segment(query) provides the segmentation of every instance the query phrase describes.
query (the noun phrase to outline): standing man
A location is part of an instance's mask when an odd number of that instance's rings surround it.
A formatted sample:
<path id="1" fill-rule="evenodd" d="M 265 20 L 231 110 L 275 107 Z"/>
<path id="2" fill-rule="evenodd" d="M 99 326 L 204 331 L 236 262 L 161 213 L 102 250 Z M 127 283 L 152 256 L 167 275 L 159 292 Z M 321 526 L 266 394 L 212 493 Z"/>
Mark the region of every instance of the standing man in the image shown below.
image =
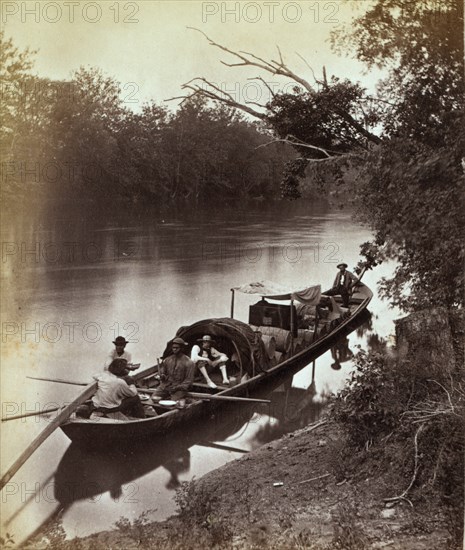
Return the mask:
<path id="1" fill-rule="evenodd" d="M 226 369 L 226 363 L 229 357 L 215 349 L 212 345 L 214 341 L 211 336 L 205 335 L 202 339 L 198 340 L 199 344 L 192 347 L 191 358 L 202 374 L 208 386 L 214 389 L 217 388 L 216 384 L 211 380 L 207 371 L 207 366 L 214 367 L 219 365 L 223 380 L 223 384 L 229 385 L 229 381 Z"/>
<path id="2" fill-rule="evenodd" d="M 131 354 L 124 349 L 129 342 L 122 336 L 117 336 L 113 342 L 115 348 L 109 354 L 106 361 L 104 370 L 107 371 L 110 365 L 114 359 L 125 359 L 127 362 L 127 368 L 128 372 L 131 370 L 136 370 L 140 365 L 133 365 Z"/>
<path id="3" fill-rule="evenodd" d="M 177 337 L 172 340 L 172 354 L 163 360 L 159 368 L 160 384 L 153 394 L 153 397 L 163 399 L 169 398 L 178 401 L 178 407 L 185 407 L 185 397 L 193 382 L 195 366 L 188 356 L 184 354 L 183 349 L 187 343 L 182 339 Z"/>
<path id="4" fill-rule="evenodd" d="M 349 308 L 349 303 L 350 291 L 351 287 L 357 283 L 359 279 L 352 273 L 347 270 L 348 265 L 345 263 L 341 263 L 336 266 L 340 270 L 336 277 L 334 281 L 333 286 L 330 290 L 324 292 L 323 294 L 327 296 L 340 295 L 342 299 L 343 305 L 345 308 Z"/>

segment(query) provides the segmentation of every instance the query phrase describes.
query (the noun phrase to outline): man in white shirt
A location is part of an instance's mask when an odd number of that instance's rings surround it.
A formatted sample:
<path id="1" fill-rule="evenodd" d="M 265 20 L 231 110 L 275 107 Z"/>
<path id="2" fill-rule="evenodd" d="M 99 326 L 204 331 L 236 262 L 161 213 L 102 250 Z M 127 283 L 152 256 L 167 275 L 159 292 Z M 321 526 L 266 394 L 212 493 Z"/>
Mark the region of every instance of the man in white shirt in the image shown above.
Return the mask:
<path id="1" fill-rule="evenodd" d="M 226 369 L 226 363 L 229 357 L 215 349 L 212 345 L 214 341 L 211 336 L 205 335 L 202 339 L 198 340 L 199 345 L 194 345 L 191 352 L 191 358 L 202 374 L 208 386 L 212 388 L 217 388 L 217 386 L 211 379 L 207 371 L 207 367 L 215 367 L 219 365 L 223 380 L 223 384 L 229 385 L 229 381 Z"/>
<path id="2" fill-rule="evenodd" d="M 98 382 L 97 390 L 91 401 L 90 407 L 85 411 L 81 410 L 80 416 L 89 417 L 92 412 L 96 410 L 103 412 L 114 412 L 119 411 L 137 418 L 145 418 L 143 406 L 138 395 L 138 392 L 133 380 L 129 377 L 123 378 L 127 369 L 127 363 L 125 359 L 118 358 L 112 361 L 107 370 L 92 377 Z"/>
<path id="3" fill-rule="evenodd" d="M 114 359 L 125 359 L 127 362 L 127 368 L 128 372 L 131 370 L 136 370 L 140 365 L 132 365 L 132 355 L 124 349 L 128 343 L 123 336 L 117 336 L 113 342 L 115 348 L 109 354 L 105 363 L 104 370 L 107 371 L 109 366 Z"/>

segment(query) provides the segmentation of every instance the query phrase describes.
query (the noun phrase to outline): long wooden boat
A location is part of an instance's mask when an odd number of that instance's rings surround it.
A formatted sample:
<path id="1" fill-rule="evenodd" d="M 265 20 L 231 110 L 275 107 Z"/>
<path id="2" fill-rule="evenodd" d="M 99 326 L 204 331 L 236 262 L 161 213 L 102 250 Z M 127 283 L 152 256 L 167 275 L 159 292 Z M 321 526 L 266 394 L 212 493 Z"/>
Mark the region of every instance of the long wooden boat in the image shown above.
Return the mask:
<path id="1" fill-rule="evenodd" d="M 367 307 L 372 297 L 372 291 L 359 281 L 350 299 L 349 310 L 340 306 L 340 299 L 321 295 L 321 287 L 313 287 L 296 292 L 276 293 L 273 285 L 270 290 L 266 284 L 258 283 L 232 289 L 233 299 L 230 318 L 206 319 L 179 329 L 177 335 L 189 343 L 186 354 L 203 334 L 210 334 L 221 343 L 217 347 L 235 361 L 228 365 L 228 373 L 236 383 L 212 389 L 199 381 L 195 381 L 192 391 L 205 395 L 206 399 L 190 399 L 184 408 L 166 407 L 150 400 L 144 402 L 155 416 L 139 419 L 128 418 L 123 420 L 98 416 L 85 419 L 74 416 L 60 426 L 64 433 L 76 444 L 94 447 L 115 445 L 170 433 L 175 429 L 200 419 L 204 422 L 209 422 L 215 409 L 232 404 L 219 400 L 209 400 L 207 396 L 252 398 L 262 396 L 281 384 L 283 379 L 305 367 L 358 327 L 367 313 Z M 233 320 L 234 296 L 237 291 L 261 295 L 261 301 L 250 307 L 249 324 Z M 158 366 L 153 366 L 135 375 L 136 384 L 143 390 L 155 386 Z M 284 351 L 270 355 L 273 333 Z M 279 300 L 286 300 L 285 305 L 273 303 Z M 169 355 L 170 346 L 169 342 L 164 355 Z M 257 318 L 262 324 L 257 327 Z"/>

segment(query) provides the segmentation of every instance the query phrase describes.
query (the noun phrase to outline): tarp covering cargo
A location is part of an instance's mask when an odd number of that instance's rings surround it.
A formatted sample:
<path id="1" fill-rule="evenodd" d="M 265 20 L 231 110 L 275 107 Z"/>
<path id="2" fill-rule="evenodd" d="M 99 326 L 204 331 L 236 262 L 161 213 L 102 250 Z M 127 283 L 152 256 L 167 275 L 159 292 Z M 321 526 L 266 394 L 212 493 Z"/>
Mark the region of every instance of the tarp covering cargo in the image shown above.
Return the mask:
<path id="1" fill-rule="evenodd" d="M 186 347 L 185 353 L 190 355 L 192 347 L 205 335 L 211 335 L 215 340 L 214 347 L 220 351 L 227 354 L 230 359 L 235 355 L 239 366 L 251 376 L 268 369 L 271 365 L 264 343 L 256 334 L 252 328 L 247 324 L 237 320 L 229 318 L 214 318 L 199 321 L 193 325 L 181 327 L 177 332 L 176 336 L 184 339 L 190 345 Z M 163 355 L 166 356 L 170 354 L 170 344 Z"/>

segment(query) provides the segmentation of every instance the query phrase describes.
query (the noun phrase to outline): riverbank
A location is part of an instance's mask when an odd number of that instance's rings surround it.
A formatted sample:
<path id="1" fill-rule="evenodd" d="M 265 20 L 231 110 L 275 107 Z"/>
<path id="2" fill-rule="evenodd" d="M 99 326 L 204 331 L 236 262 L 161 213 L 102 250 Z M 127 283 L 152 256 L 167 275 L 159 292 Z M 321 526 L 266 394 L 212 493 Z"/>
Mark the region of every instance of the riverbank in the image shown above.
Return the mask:
<path id="1" fill-rule="evenodd" d="M 132 524 L 122 519 L 113 530 L 66 542 L 59 528 L 53 527 L 41 544 L 35 543 L 28 548 L 104 549 L 161 548 L 171 549 L 230 548 L 246 549 L 259 548 L 328 550 L 338 548 L 362 549 L 428 550 L 447 547 L 450 537 L 447 515 L 438 503 L 425 498 L 415 498 L 413 508 L 406 501 L 394 507 L 386 506 L 385 499 L 402 493 L 410 481 L 402 470 L 390 468 L 380 457 L 380 450 L 370 450 L 351 455 L 345 454 L 346 440 L 339 427 L 331 420 L 324 420 L 269 444 L 183 487 L 178 493 L 179 515 L 162 522 L 150 523 L 143 517 Z"/>

